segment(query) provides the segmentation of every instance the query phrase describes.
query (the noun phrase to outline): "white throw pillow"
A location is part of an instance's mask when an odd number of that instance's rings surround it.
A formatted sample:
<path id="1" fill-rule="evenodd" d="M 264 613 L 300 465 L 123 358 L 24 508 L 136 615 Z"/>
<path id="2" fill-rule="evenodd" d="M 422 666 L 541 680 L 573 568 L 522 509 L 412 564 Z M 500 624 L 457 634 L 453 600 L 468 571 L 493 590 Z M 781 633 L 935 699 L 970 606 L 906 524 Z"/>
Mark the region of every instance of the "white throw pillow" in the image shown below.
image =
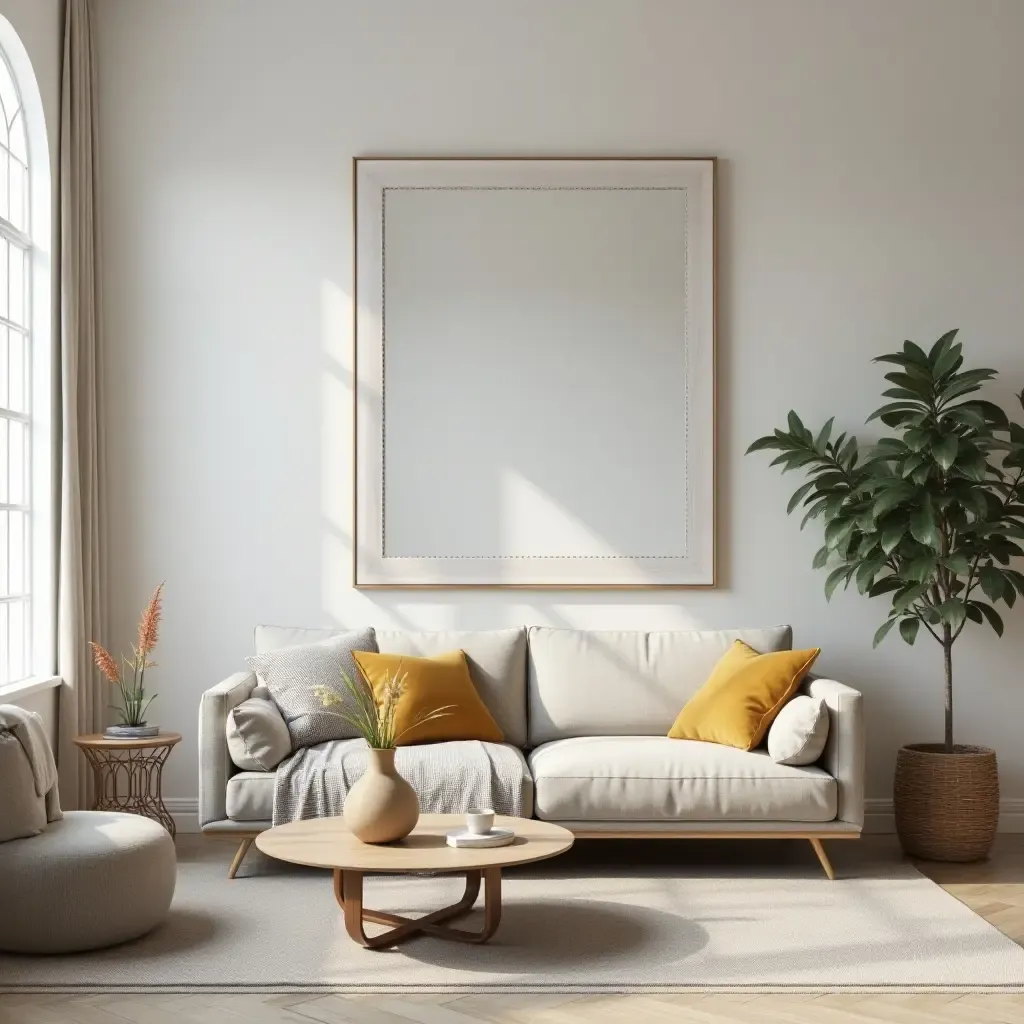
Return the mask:
<path id="1" fill-rule="evenodd" d="M 273 771 L 282 760 L 291 753 L 291 741 L 287 726 L 279 710 L 272 700 L 259 698 L 249 698 L 229 711 L 226 722 L 226 738 L 230 756 L 235 765 L 245 771 Z"/>
<path id="2" fill-rule="evenodd" d="M 271 650 L 246 658 L 247 663 L 257 674 L 259 682 L 268 688 L 287 725 L 293 750 L 331 740 L 356 738 L 358 731 L 335 712 L 326 708 L 317 691 L 322 688 L 330 690 L 340 697 L 344 705 L 351 707 L 351 700 L 342 678 L 342 670 L 354 680 L 361 678 L 352 655 L 352 650 L 378 652 L 374 630 L 369 627 L 362 630 L 343 632 L 319 642 Z"/>
<path id="3" fill-rule="evenodd" d="M 779 713 L 770 727 L 767 740 L 768 754 L 776 763 L 795 766 L 814 764 L 821 756 L 828 738 L 829 718 L 827 707 L 824 700 L 802 695 L 791 699 Z"/>

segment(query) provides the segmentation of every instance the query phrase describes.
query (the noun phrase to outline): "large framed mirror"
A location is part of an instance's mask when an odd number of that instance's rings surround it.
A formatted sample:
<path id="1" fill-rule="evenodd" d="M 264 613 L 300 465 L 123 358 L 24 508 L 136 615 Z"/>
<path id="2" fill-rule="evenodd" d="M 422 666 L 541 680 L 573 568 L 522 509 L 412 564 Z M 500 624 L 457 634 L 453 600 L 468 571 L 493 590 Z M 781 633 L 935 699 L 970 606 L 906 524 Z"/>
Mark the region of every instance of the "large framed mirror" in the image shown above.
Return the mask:
<path id="1" fill-rule="evenodd" d="M 664 587 L 715 585 L 715 161 L 703 159 L 372 159 L 355 160 L 355 467 L 354 582 L 357 587 Z"/>

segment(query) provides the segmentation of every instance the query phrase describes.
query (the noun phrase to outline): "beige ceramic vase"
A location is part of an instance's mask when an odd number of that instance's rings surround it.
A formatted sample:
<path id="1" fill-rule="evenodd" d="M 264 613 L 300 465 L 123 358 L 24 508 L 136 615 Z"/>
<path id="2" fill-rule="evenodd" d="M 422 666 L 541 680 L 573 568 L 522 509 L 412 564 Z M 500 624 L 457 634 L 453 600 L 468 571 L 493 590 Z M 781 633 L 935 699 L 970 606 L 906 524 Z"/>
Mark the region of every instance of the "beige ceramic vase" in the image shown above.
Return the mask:
<path id="1" fill-rule="evenodd" d="M 389 843 L 403 838 L 415 828 L 420 814 L 418 798 L 413 788 L 395 769 L 395 749 L 369 748 L 367 752 L 367 767 L 365 772 L 348 793 L 343 809 L 344 820 L 349 829 L 357 838 L 366 843 Z"/>

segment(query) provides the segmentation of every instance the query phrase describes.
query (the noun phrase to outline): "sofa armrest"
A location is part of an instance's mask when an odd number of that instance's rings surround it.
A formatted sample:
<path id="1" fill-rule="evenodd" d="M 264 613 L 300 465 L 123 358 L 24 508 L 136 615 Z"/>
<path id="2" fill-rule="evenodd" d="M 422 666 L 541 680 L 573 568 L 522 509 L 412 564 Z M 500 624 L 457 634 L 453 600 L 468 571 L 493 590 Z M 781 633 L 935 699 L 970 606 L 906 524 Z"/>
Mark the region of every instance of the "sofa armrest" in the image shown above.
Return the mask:
<path id="1" fill-rule="evenodd" d="M 229 755 L 225 733 L 227 718 L 230 711 L 248 698 L 258 683 L 254 672 L 237 672 L 202 694 L 199 712 L 199 760 L 198 815 L 200 826 L 227 818 L 225 797 L 228 779 L 236 770 Z"/>
<path id="2" fill-rule="evenodd" d="M 825 749 L 818 763 L 836 779 L 838 784 L 837 819 L 862 827 L 864 819 L 865 761 L 865 733 L 862 695 L 852 688 L 834 680 L 821 678 L 809 678 L 802 686 L 803 692 L 815 698 L 824 700 L 829 712 L 829 735 Z"/>

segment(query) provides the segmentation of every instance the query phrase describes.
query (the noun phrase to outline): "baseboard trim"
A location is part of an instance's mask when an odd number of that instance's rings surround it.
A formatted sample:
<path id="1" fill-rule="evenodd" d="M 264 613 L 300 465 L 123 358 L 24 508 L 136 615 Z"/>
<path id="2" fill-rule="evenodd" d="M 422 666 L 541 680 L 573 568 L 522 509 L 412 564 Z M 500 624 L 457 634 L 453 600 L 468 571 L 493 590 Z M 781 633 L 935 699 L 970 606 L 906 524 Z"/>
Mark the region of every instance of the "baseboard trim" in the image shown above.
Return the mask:
<path id="1" fill-rule="evenodd" d="M 196 798 L 181 798 L 165 797 L 164 802 L 175 823 L 176 830 L 180 834 L 195 834 L 201 831 L 198 821 L 198 804 Z"/>
<path id="2" fill-rule="evenodd" d="M 895 833 L 895 824 L 892 799 L 887 798 L 870 798 L 865 801 L 865 816 L 864 833 Z M 1008 798 L 1000 801 L 1000 809 L 998 831 L 1002 833 L 1024 833 L 1024 798 Z"/>
<path id="3" fill-rule="evenodd" d="M 868 798 L 865 802 L 865 821 L 863 830 L 865 834 L 885 834 L 896 832 L 891 798 Z M 197 800 L 193 798 L 165 798 L 165 803 L 175 822 L 178 832 L 184 834 L 199 833 Z M 999 831 L 1006 833 L 1024 833 L 1024 798 L 1008 798 L 1000 801 Z"/>

